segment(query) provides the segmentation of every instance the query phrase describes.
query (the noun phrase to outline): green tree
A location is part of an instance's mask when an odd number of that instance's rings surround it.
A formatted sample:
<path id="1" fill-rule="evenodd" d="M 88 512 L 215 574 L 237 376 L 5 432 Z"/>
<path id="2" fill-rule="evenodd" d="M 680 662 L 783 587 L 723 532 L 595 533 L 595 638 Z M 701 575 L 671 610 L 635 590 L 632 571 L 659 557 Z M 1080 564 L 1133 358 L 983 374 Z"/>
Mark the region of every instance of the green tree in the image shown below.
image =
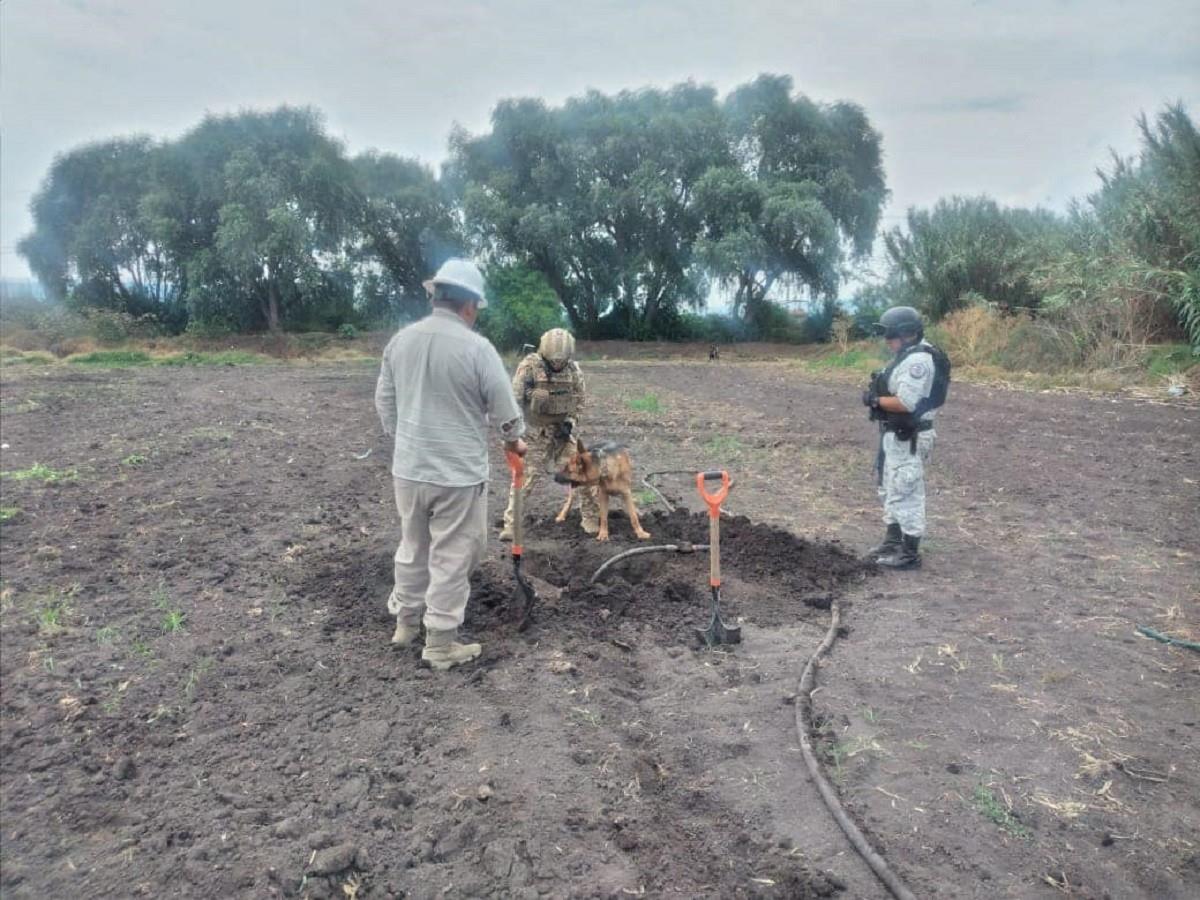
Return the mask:
<path id="1" fill-rule="evenodd" d="M 709 169 L 696 187 L 696 203 L 704 225 L 697 255 L 718 280 L 733 290 L 733 310 L 761 332 L 778 327 L 779 317 L 769 308 L 769 297 L 780 288 L 800 290 L 818 302 L 809 313 L 824 322 L 831 319 L 844 259 L 864 256 L 871 248 L 887 191 L 882 166 L 881 139 L 859 107 L 844 103 L 823 107 L 802 96 L 793 96 L 791 78 L 765 75 L 733 92 L 724 103 L 734 164 Z"/>
<path id="2" fill-rule="evenodd" d="M 181 280 L 178 261 L 158 237 L 148 201 L 157 187 L 156 178 L 164 149 L 145 136 L 102 141 L 84 146 L 57 157 L 30 205 L 35 229 L 17 245 L 52 299 L 139 314 L 151 312 L 168 319 L 180 297 Z"/>
<path id="3" fill-rule="evenodd" d="M 361 214 L 361 235 L 351 254 L 354 273 L 359 287 L 357 301 L 360 315 L 365 321 L 393 323 L 417 318 L 429 308 L 422 281 L 461 246 L 453 201 L 429 169 L 416 161 L 374 151 L 358 155 L 352 161 L 355 177 L 355 202 Z"/>
<path id="4" fill-rule="evenodd" d="M 562 304 L 542 275 L 524 265 L 512 264 L 492 267 L 487 271 L 487 286 L 489 305 L 482 313 L 480 319 L 480 331 L 499 347 L 506 350 L 519 349 L 527 343 L 536 345 L 541 335 L 547 330 L 565 325 Z"/>
<path id="5" fill-rule="evenodd" d="M 560 299 L 579 335 L 651 337 L 664 310 L 703 303 L 704 283 L 692 266 L 692 248 L 699 224 L 690 197 L 707 168 L 730 161 L 723 123 L 712 89 L 685 83 L 664 91 L 649 89 L 609 96 L 593 91 L 553 109 L 535 99 L 504 101 L 494 109 L 490 133 L 474 137 L 460 131 L 452 136 L 449 175 L 462 200 L 472 235 L 490 252 L 522 262 L 541 274 Z"/>
<path id="6" fill-rule="evenodd" d="M 227 317 L 245 327 L 266 327 L 272 331 L 281 331 L 288 314 L 297 314 L 335 281 L 357 212 L 353 205 L 352 172 L 339 144 L 325 135 L 319 115 L 314 110 L 283 107 L 267 113 L 244 112 L 228 116 L 210 116 L 182 138 L 174 148 L 186 170 L 190 189 L 184 205 L 195 232 L 193 252 L 188 260 L 189 304 L 200 317 Z"/>

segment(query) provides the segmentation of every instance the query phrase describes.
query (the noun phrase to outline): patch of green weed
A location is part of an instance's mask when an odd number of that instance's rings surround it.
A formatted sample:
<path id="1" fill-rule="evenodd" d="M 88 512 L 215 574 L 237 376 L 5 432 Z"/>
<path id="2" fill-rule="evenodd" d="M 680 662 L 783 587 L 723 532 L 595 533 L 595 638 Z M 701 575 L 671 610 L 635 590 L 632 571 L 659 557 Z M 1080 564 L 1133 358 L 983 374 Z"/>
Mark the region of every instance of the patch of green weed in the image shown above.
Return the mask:
<path id="1" fill-rule="evenodd" d="M 39 480 L 46 484 L 55 484 L 66 481 L 77 479 L 77 471 L 72 469 L 57 470 L 38 463 L 26 469 L 11 471 L 0 472 L 0 477 L 7 478 L 18 481 L 29 480 Z"/>
<path id="2" fill-rule="evenodd" d="M 110 368 L 153 365 L 155 361 L 147 352 L 138 350 L 101 350 L 72 356 L 67 358 L 67 363 L 105 368 Z"/>
<path id="3" fill-rule="evenodd" d="M 0 523 L 5 523 L 13 520 L 21 514 L 22 510 L 18 507 L 0 507 Z"/>
<path id="4" fill-rule="evenodd" d="M 211 670 L 215 661 L 209 657 L 204 657 L 190 670 L 184 683 L 183 692 L 186 698 L 190 700 L 194 697 L 196 689 L 204 675 Z"/>
<path id="5" fill-rule="evenodd" d="M 636 503 L 640 507 L 647 507 L 653 505 L 659 501 L 658 495 L 649 489 L 637 491 L 634 495 Z"/>
<path id="6" fill-rule="evenodd" d="M 721 458 L 738 457 L 746 447 L 737 435 L 716 435 L 704 444 L 704 450 L 710 457 Z"/>
<path id="7" fill-rule="evenodd" d="M 22 351 L 9 348 L 0 348 L 0 363 L 6 364 L 47 365 L 55 362 L 55 357 L 51 354 L 44 351 Z"/>
<path id="8" fill-rule="evenodd" d="M 632 411 L 639 412 L 656 414 L 662 411 L 663 405 L 658 396 L 653 393 L 647 393 L 639 397 L 634 397 L 627 400 L 627 404 Z"/>
<path id="9" fill-rule="evenodd" d="M 230 366 L 276 364 L 276 360 L 264 355 L 242 350 L 228 350 L 224 351 L 190 351 L 161 358 L 158 362 L 159 365 L 176 367 L 185 366 Z"/>
<path id="10" fill-rule="evenodd" d="M 173 634 L 183 630 L 186 616 L 180 609 L 174 606 L 164 582 L 160 581 L 158 585 L 152 594 L 152 601 L 155 608 L 159 610 L 161 614 L 160 626 L 162 631 L 167 634 Z"/>
<path id="11" fill-rule="evenodd" d="M 39 632 L 44 635 L 51 635 L 59 633 L 65 626 L 65 621 L 72 611 L 68 596 L 60 594 L 54 594 L 45 596 L 35 609 L 35 616 Z"/>
<path id="12" fill-rule="evenodd" d="M 1168 344 L 1153 348 L 1148 354 L 1145 364 L 1147 371 L 1151 374 L 1158 377 L 1166 377 L 1183 373 L 1192 367 L 1200 364 L 1200 357 L 1193 353 L 1192 349 L 1187 344 Z"/>
<path id="13" fill-rule="evenodd" d="M 812 367 L 825 369 L 832 368 L 857 369 L 865 368 L 869 370 L 875 368 L 878 362 L 877 355 L 862 349 L 850 349 L 844 352 L 837 353 L 817 358 L 812 361 Z"/>
<path id="14" fill-rule="evenodd" d="M 138 467 L 145 464 L 148 460 L 148 457 L 142 454 L 131 454 L 120 461 L 122 465 L 133 467 Z"/>
<path id="15" fill-rule="evenodd" d="M 972 806 L 986 818 L 1004 831 L 1016 837 L 1025 839 L 1031 836 L 1030 830 L 1016 819 L 1005 805 L 998 800 L 990 788 L 982 784 L 976 787 L 972 797 Z"/>

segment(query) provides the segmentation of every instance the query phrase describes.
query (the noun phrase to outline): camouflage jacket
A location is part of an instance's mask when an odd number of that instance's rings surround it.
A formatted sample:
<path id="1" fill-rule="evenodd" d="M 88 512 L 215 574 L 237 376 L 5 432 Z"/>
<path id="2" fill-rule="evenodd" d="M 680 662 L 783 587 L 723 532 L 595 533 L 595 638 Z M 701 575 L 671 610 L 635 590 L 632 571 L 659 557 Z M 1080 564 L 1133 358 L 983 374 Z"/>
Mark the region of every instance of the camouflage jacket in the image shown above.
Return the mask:
<path id="1" fill-rule="evenodd" d="M 555 424 L 569 419 L 573 421 L 577 419 L 584 405 L 586 387 L 582 371 L 576 362 L 572 360 L 559 372 L 552 371 L 538 353 L 530 353 L 518 365 L 512 381 L 514 395 L 531 425 L 537 426 Z"/>

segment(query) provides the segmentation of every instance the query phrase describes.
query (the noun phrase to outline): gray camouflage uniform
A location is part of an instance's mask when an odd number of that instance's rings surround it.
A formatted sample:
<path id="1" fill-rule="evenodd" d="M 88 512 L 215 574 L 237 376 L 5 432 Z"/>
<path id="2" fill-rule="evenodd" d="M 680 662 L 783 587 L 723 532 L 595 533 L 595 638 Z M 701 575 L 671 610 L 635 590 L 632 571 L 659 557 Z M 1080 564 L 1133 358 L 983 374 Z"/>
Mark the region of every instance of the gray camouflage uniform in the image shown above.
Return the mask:
<path id="1" fill-rule="evenodd" d="M 887 431 L 882 436 L 883 464 L 879 495 L 883 503 L 885 524 L 898 524 L 905 534 L 915 537 L 923 537 L 926 525 L 924 469 L 930 458 L 936 436 L 934 430 L 917 432 L 916 453 L 912 452 L 912 442 L 898 440 L 895 432 Z M 914 409 L 920 401 L 930 395 L 934 380 L 934 360 L 928 352 L 914 351 L 901 361 L 889 378 L 887 389 L 909 409 Z M 936 412 L 931 410 L 921 415 L 921 421 L 933 421 Z"/>

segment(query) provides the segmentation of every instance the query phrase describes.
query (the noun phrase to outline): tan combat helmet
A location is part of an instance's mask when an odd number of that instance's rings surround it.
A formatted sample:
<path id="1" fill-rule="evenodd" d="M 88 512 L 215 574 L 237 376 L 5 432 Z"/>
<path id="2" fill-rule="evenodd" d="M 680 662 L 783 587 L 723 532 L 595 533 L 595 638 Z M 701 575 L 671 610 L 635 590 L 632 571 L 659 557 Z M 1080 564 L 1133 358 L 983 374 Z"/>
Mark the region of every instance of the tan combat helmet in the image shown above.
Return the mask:
<path id="1" fill-rule="evenodd" d="M 572 358 L 575 350 L 575 338 L 564 328 L 555 328 L 544 333 L 541 338 L 537 352 L 554 371 L 561 371 Z"/>

